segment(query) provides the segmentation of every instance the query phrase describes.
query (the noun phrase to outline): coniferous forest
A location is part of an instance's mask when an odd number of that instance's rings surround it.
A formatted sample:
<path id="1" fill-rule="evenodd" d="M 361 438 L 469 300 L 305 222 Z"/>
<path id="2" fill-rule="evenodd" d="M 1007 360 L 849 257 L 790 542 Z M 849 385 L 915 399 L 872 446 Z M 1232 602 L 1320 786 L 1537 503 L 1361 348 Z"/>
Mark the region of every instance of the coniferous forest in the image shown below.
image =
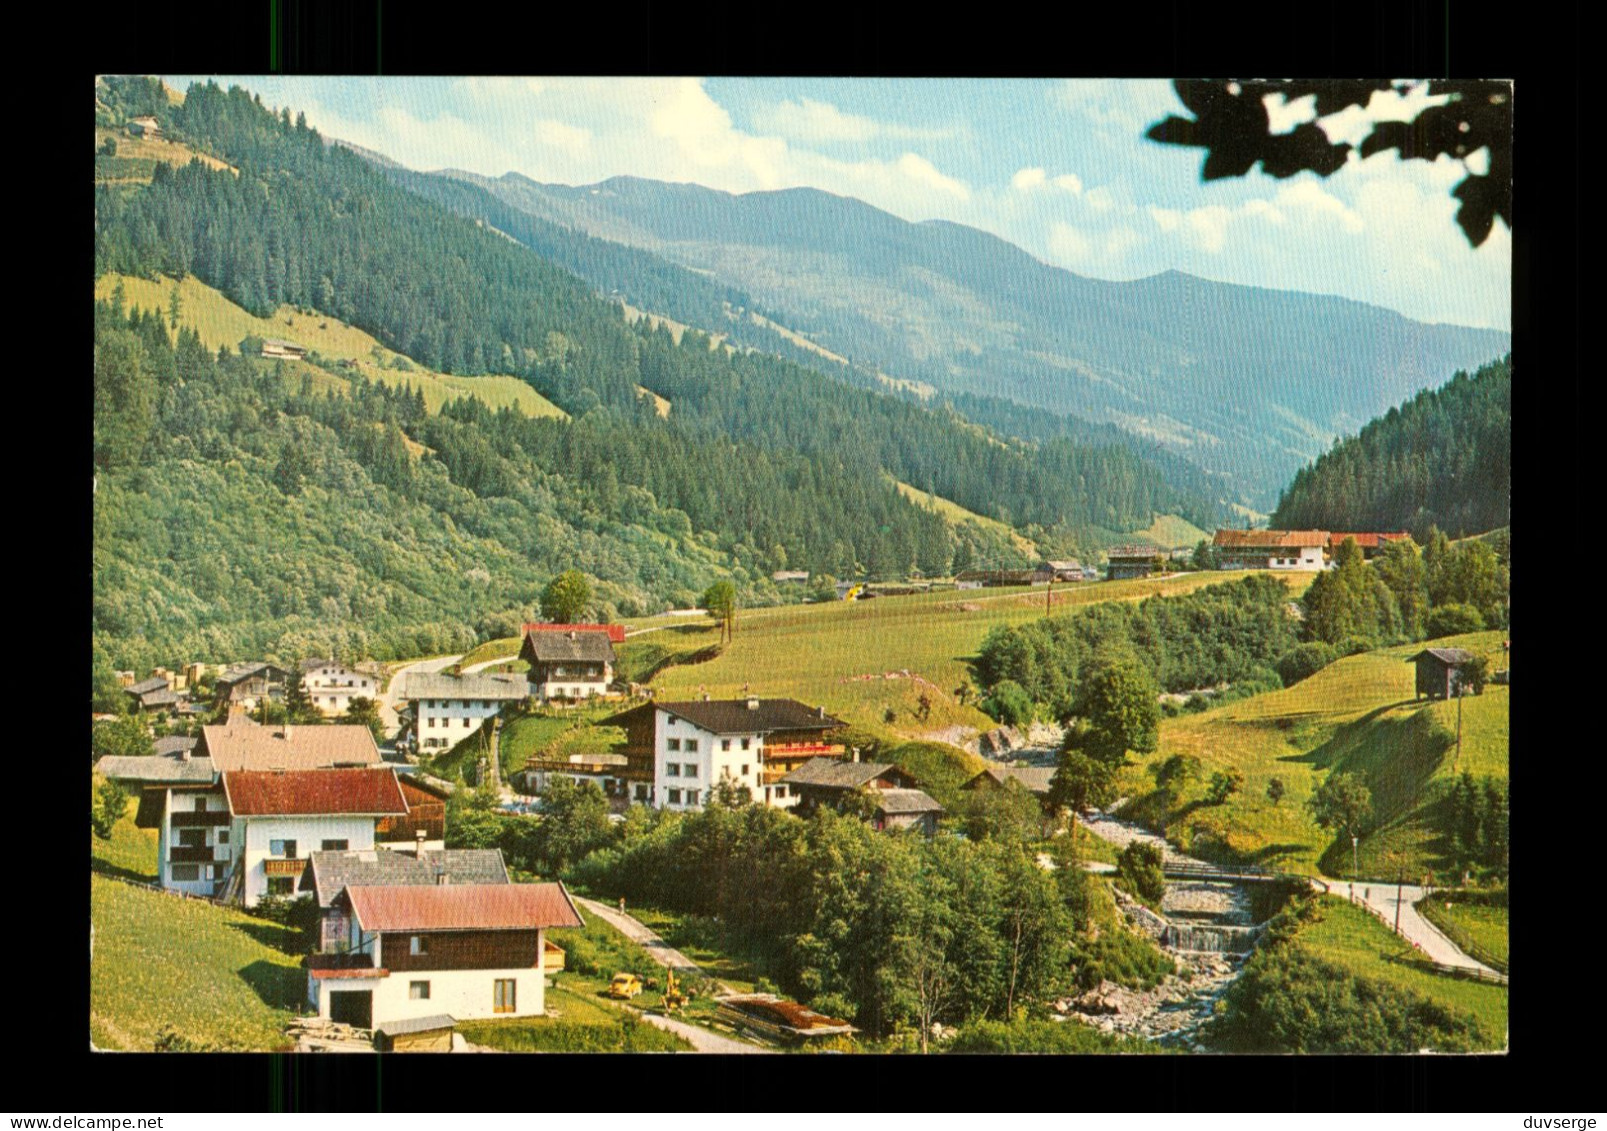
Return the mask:
<path id="1" fill-rule="evenodd" d="M 1432 525 L 1454 538 L 1508 526 L 1511 461 L 1511 356 L 1479 368 L 1472 376 L 1459 370 L 1445 386 L 1425 391 L 1364 427 L 1357 436 L 1341 439 L 1331 451 L 1297 473 L 1271 519 L 1273 529 L 1408 530 L 1421 543 Z"/>

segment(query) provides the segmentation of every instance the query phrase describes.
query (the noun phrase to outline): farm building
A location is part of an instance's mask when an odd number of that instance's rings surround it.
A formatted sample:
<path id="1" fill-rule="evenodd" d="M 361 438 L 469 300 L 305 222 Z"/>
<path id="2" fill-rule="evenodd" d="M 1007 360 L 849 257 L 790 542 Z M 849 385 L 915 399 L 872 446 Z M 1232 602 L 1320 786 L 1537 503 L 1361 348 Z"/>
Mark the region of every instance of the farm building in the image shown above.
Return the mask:
<path id="1" fill-rule="evenodd" d="M 309 852 L 299 889 L 313 894 L 321 912 L 320 949 L 334 950 L 348 934 L 350 925 L 337 898 L 348 886 L 424 886 L 440 884 L 505 884 L 511 882 L 500 849 L 481 849 L 317 851 Z"/>
<path id="2" fill-rule="evenodd" d="M 1073 559 L 1060 561 L 1053 560 L 1046 562 L 1046 566 L 1052 573 L 1055 581 L 1070 582 L 1079 582 L 1087 579 L 1084 568 L 1080 561 Z"/>
<path id="3" fill-rule="evenodd" d="M 1327 568 L 1329 535 L 1326 531 L 1225 530 L 1218 529 L 1212 541 L 1219 555 L 1219 568 L 1223 570 L 1292 570 L 1315 571 Z"/>
<path id="4" fill-rule="evenodd" d="M 1164 556 L 1160 548 L 1150 545 L 1124 545 L 1110 548 L 1107 552 L 1107 580 L 1122 580 L 1147 578 L 1154 572 L 1156 560 Z"/>
<path id="5" fill-rule="evenodd" d="M 917 780 L 899 767 L 889 764 L 814 758 L 780 779 L 780 785 L 791 789 L 799 812 L 804 815 L 821 805 L 841 810 L 854 797 L 864 792 L 874 801 L 870 822 L 877 830 L 918 827 L 928 836 L 935 835 L 937 818 L 943 811 L 942 806 L 919 788 Z"/>
<path id="6" fill-rule="evenodd" d="M 555 699 L 576 700 L 611 694 L 617 656 L 613 645 L 623 641 L 623 625 L 574 625 L 556 626 L 526 625 L 519 658 L 529 664 L 530 693 L 545 701 Z"/>
<path id="7" fill-rule="evenodd" d="M 956 575 L 957 588 L 966 589 L 970 588 L 1045 585 L 1055 578 L 1054 572 L 1045 566 L 1033 569 L 983 569 L 962 571 Z"/>
<path id="8" fill-rule="evenodd" d="M 131 135 L 153 139 L 159 139 L 162 134 L 161 128 L 156 118 L 149 116 L 141 116 L 128 120 L 127 127 Z"/>
<path id="9" fill-rule="evenodd" d="M 1457 694 L 1457 677 L 1461 666 L 1474 658 L 1474 653 L 1458 648 L 1431 648 L 1422 650 L 1407 660 L 1416 664 L 1415 698 L 1421 694 L 1431 699 L 1452 697 Z"/>
<path id="10" fill-rule="evenodd" d="M 1337 549 L 1347 538 L 1355 540 L 1358 546 L 1363 552 L 1364 560 L 1372 560 L 1388 543 L 1411 540 L 1408 532 L 1329 532 L 1327 550 L 1330 559 Z"/>
<path id="11" fill-rule="evenodd" d="M 807 582 L 811 577 L 810 571 L 804 570 L 779 570 L 772 573 L 772 580 L 779 583 L 786 582 Z"/>
<path id="12" fill-rule="evenodd" d="M 305 358 L 307 350 L 304 346 L 281 339 L 264 339 L 260 353 L 263 358 L 294 359 L 299 360 Z"/>

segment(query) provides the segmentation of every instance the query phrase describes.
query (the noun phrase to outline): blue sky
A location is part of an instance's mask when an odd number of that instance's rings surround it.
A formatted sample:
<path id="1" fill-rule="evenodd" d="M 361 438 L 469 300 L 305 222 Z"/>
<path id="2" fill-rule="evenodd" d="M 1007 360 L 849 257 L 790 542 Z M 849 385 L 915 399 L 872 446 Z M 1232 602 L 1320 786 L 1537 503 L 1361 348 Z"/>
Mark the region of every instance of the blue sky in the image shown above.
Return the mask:
<path id="1" fill-rule="evenodd" d="M 1093 278 L 1132 279 L 1172 269 L 1233 283 L 1340 295 L 1390 308 L 1417 319 L 1510 330 L 1511 237 L 1501 221 L 1483 247 L 1471 249 L 1454 220 L 1457 203 L 1448 192 L 1467 172 L 1459 161 L 1402 162 L 1391 152 L 1351 162 L 1326 180 L 1307 173 L 1282 181 L 1258 173 L 1205 185 L 1199 179 L 1201 152 L 1148 142 L 1147 126 L 1181 107 L 1168 82 L 1124 80 L 609 78 L 221 78 L 259 92 L 266 104 L 305 112 L 312 126 L 420 169 L 455 167 L 489 175 L 516 171 L 539 181 L 584 185 L 620 174 L 696 183 L 731 192 L 810 186 L 867 201 L 907 220 L 947 219 L 995 233 L 1047 262 Z M 1426 96 L 1420 92 L 1400 101 L 1390 96 L 1321 123 L 1331 138 L 1359 141 L 1371 117 L 1408 117 Z M 1311 118 L 1309 106 L 1271 107 L 1276 125 Z M 194 76 L 167 76 L 182 89 Z"/>

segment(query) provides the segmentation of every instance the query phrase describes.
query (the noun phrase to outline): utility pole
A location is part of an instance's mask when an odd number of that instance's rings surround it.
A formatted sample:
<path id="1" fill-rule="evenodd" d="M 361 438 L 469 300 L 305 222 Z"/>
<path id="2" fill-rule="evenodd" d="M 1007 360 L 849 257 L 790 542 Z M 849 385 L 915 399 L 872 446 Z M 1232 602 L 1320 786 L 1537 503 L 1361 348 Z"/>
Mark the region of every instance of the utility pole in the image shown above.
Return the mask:
<path id="1" fill-rule="evenodd" d="M 1462 737 L 1462 705 L 1463 687 L 1459 681 L 1457 687 L 1457 704 L 1458 702 L 1456 753 L 1453 759 L 1453 770 L 1457 769 L 1459 765 L 1460 752 Z"/>
<path id="2" fill-rule="evenodd" d="M 1054 576 L 1051 568 L 1049 580 L 1046 587 L 1046 602 L 1045 613 L 1046 617 L 1050 616 L 1052 597 L 1051 598 Z"/>
<path id="3" fill-rule="evenodd" d="M 1395 934 L 1400 935 L 1400 922 L 1401 902 L 1403 894 L 1404 866 L 1400 865 L 1398 873 L 1397 902 L 1395 916 Z"/>

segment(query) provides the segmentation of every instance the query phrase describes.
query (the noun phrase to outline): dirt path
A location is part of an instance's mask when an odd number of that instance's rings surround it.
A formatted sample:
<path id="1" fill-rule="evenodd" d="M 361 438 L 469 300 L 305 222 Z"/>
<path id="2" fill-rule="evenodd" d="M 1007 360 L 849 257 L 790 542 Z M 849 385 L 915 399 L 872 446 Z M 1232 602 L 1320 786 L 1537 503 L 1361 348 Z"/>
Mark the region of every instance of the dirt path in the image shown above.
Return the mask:
<path id="1" fill-rule="evenodd" d="M 686 956 L 672 947 L 660 936 L 633 917 L 598 901 L 576 896 L 575 900 L 590 913 L 594 914 L 643 947 L 651 958 L 660 965 L 678 972 L 684 971 L 699 977 L 703 976 L 702 970 Z M 722 991 L 729 992 L 729 987 L 721 986 Z"/>

